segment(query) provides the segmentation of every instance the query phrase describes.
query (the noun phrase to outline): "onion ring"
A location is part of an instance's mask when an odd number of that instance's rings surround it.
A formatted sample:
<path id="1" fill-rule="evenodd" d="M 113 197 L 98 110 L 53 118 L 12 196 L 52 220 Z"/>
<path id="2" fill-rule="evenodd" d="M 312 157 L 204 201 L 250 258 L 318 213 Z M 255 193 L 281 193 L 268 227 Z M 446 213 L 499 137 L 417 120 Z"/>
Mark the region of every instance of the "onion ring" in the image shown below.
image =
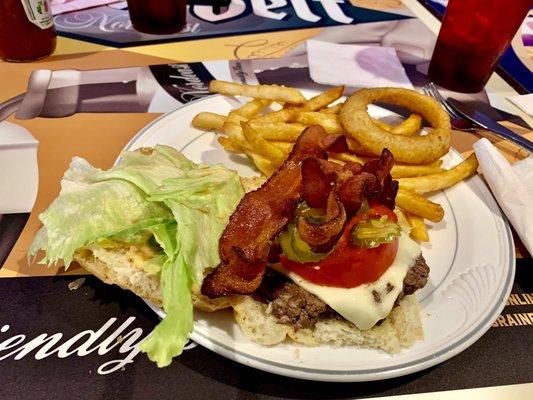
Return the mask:
<path id="1" fill-rule="evenodd" d="M 339 120 L 346 132 L 365 148 L 379 155 L 383 148 L 388 148 L 393 154 L 396 161 L 411 164 L 426 164 L 437 160 L 448 152 L 450 145 L 451 133 L 450 120 L 448 115 L 435 99 L 412 90 L 400 88 L 379 88 L 375 89 L 362 89 L 356 92 L 344 103 L 339 114 Z M 367 111 L 367 105 L 378 101 L 405 107 L 418 114 L 428 121 L 434 129 L 428 135 L 413 137 L 396 135 L 386 131 L 374 124 Z"/>

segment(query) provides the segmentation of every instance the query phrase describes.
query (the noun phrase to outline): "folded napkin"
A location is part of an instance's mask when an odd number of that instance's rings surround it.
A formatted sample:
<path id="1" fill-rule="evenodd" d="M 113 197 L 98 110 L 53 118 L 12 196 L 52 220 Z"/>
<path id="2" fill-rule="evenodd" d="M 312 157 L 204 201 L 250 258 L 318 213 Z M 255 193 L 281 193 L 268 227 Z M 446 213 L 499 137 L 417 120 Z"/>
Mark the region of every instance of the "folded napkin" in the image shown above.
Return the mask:
<path id="1" fill-rule="evenodd" d="M 6 121 L 0 122 L 0 172 L 0 214 L 20 213 L 31 211 L 37 195 L 38 181 L 37 150 L 38 142 L 24 127 Z"/>
<path id="2" fill-rule="evenodd" d="M 339 44 L 314 40 L 307 40 L 306 44 L 308 61 L 311 79 L 316 83 L 330 85 L 344 85 L 357 88 L 366 87 L 394 87 L 413 88 L 399 59 L 394 48 L 390 47 Z"/>
<path id="3" fill-rule="evenodd" d="M 515 229 L 530 254 L 533 254 L 533 155 L 516 163 L 512 167 L 504 157 L 487 139 L 484 138 L 476 142 L 473 146 L 484 176 L 490 187 L 498 203 Z"/>
<path id="4" fill-rule="evenodd" d="M 95 7 L 118 2 L 119 0 L 51 0 L 51 6 L 53 15 L 56 15 L 68 12 L 76 11 L 88 8 Z"/>
<path id="5" fill-rule="evenodd" d="M 533 94 L 525 94 L 527 95 L 522 95 L 508 96 L 507 99 L 509 100 L 519 108 L 523 111 L 530 116 L 533 116 Z"/>

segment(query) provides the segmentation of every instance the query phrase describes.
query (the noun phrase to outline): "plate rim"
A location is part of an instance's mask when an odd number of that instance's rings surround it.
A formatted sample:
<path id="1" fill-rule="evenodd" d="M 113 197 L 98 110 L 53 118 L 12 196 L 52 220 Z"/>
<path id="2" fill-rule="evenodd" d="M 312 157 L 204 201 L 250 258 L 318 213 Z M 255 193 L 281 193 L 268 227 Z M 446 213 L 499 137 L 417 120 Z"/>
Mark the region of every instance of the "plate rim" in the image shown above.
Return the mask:
<path id="1" fill-rule="evenodd" d="M 502 299 L 494 304 L 491 310 L 485 313 L 484 317 L 465 336 L 435 353 L 390 368 L 386 367 L 364 370 L 322 370 L 300 366 L 296 368 L 292 366 L 263 359 L 231 347 L 194 329 L 190 339 L 212 351 L 236 362 L 268 372 L 299 379 L 321 381 L 346 382 L 354 382 L 380 380 L 411 374 L 431 367 L 447 360 L 463 351 L 474 343 L 490 329 L 494 316 L 499 315 L 505 306 L 505 300 L 511 292 L 515 274 L 516 262 L 514 243 L 508 221 L 486 184 L 477 176 L 473 182 L 483 196 L 483 200 L 490 200 L 496 205 L 495 210 L 492 214 L 495 224 L 505 236 L 502 241 L 507 245 L 506 253 L 508 257 L 507 274 L 503 284 Z M 160 116 L 141 129 L 124 147 L 121 152 L 127 151 L 149 130 L 174 114 L 191 105 L 208 101 L 214 101 L 225 96 L 219 95 L 211 95 L 182 105 L 175 109 Z M 152 310 L 161 317 L 161 309 L 148 301 L 143 299 Z M 457 150 L 450 148 L 454 156 L 463 158 Z M 114 165 L 121 161 L 122 155 L 118 155 Z"/>

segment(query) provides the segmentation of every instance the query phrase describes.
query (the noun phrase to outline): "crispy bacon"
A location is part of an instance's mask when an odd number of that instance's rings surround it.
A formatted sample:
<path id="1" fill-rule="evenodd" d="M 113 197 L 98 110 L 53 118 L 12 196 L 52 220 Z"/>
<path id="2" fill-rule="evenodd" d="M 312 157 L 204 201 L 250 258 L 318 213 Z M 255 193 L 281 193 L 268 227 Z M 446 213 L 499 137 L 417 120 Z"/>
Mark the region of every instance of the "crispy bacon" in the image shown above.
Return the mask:
<path id="1" fill-rule="evenodd" d="M 362 169 L 364 172 L 368 172 L 376 176 L 381 187 L 383 187 L 385 179 L 390 173 L 394 163 L 394 158 L 392 153 L 386 148 L 384 148 L 379 158 L 367 162 L 363 165 Z"/>
<path id="2" fill-rule="evenodd" d="M 219 241 L 219 250 L 221 265 L 205 278 L 202 287 L 202 293 L 212 298 L 234 293 L 245 294 L 252 293 L 259 285 L 263 277 L 270 249 L 276 237 L 293 218 L 294 209 L 302 194 L 301 162 L 306 158 L 313 157 L 325 160 L 327 148 L 334 144 L 338 145 L 339 139 L 331 140 L 321 126 L 313 126 L 304 130 L 296 142 L 288 158 L 263 186 L 257 190 L 246 194 L 231 217 Z"/>
<path id="3" fill-rule="evenodd" d="M 210 298 L 233 294 L 249 294 L 255 291 L 261 283 L 269 257 L 274 260 L 277 254 L 275 238 L 293 218 L 296 204 L 304 198 L 310 207 L 325 208 L 325 224 L 315 225 L 301 217 L 297 226 L 300 235 L 316 251 L 329 250 L 335 243 L 348 217 L 357 212 L 364 197 L 372 197 L 387 204 L 393 203 L 398 184 L 389 177 L 393 162 L 392 154 L 385 149 L 380 158 L 362 165 L 355 163 L 347 163 L 343 166 L 326 160 L 328 151 L 337 152 L 346 151 L 347 147 L 345 137 L 328 135 L 321 126 L 312 126 L 302 132 L 288 158 L 260 189 L 246 194 L 231 217 L 219 241 L 220 266 L 204 278 L 201 292 Z"/>
<path id="4" fill-rule="evenodd" d="M 349 147 L 345 135 L 336 134 L 338 135 L 329 135 L 324 139 L 323 143 L 324 147 L 330 152 L 337 153 L 349 152 Z"/>
<path id="5" fill-rule="evenodd" d="M 327 252 L 333 247 L 342 231 L 346 220 L 346 213 L 342 204 L 334 193 L 330 192 L 327 203 L 327 207 L 323 223 L 318 223 L 314 222 L 304 217 L 299 217 L 297 223 L 298 232 L 303 240 L 310 245 L 313 251 L 318 252 Z"/>
<path id="6" fill-rule="evenodd" d="M 398 181 L 392 179 L 391 175 L 389 173 L 384 180 L 383 188 L 376 200 L 380 203 L 384 205 L 394 211 L 395 203 L 395 199 L 398 191 L 399 185 Z"/>
<path id="7" fill-rule="evenodd" d="M 394 208 L 394 201 L 398 189 L 398 185 L 397 181 L 393 181 L 390 174 L 394 161 L 392 153 L 387 149 L 383 149 L 381 157 L 367 162 L 363 166 L 353 163 L 347 167 L 345 164 L 345 169 L 352 172 L 352 176 L 337 184 L 337 191 L 339 199 L 346 209 L 346 212 L 350 215 L 358 211 L 364 198 L 372 198 L 390 208 Z"/>
<path id="8" fill-rule="evenodd" d="M 353 215 L 358 211 L 364 199 L 365 195 L 374 194 L 378 186 L 378 182 L 376 176 L 368 172 L 361 172 L 360 174 L 350 177 L 339 187 L 337 192 L 339 199 L 344 206 L 348 215 Z"/>
<path id="9" fill-rule="evenodd" d="M 310 157 L 303 160 L 301 167 L 303 190 L 303 198 L 309 207 L 314 208 L 326 208 L 328 198 L 332 189 L 332 181 L 323 169 L 319 159 Z"/>
<path id="10" fill-rule="evenodd" d="M 363 165 L 355 162 L 347 162 L 343 167 L 343 171 L 350 172 L 354 175 L 360 174 L 363 170 Z"/>

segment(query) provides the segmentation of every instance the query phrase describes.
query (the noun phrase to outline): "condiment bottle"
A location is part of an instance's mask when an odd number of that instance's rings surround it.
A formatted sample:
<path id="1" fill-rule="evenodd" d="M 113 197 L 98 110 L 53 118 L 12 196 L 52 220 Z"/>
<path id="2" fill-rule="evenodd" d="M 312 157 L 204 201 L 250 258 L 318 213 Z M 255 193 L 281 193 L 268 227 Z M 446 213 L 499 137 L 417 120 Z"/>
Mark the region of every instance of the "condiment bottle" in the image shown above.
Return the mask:
<path id="1" fill-rule="evenodd" d="M 6 61 L 22 62 L 36 60 L 51 55 L 55 49 L 56 45 L 56 35 L 49 0 L 0 0 L 0 58 Z"/>

